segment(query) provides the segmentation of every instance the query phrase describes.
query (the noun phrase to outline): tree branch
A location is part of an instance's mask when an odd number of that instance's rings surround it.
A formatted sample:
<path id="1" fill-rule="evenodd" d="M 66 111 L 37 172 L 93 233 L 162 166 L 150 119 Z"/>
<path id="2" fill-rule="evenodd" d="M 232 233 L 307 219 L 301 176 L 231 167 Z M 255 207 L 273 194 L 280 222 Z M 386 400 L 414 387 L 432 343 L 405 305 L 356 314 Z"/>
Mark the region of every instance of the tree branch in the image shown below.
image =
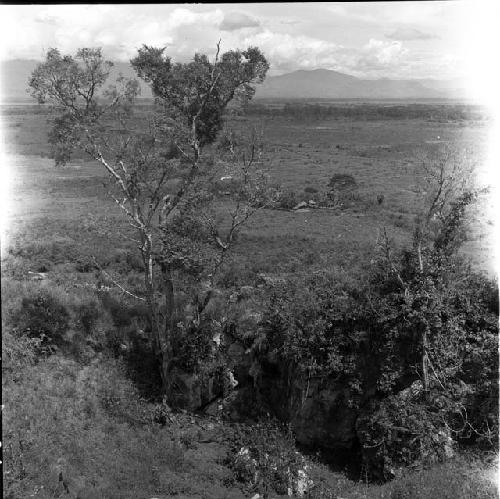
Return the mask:
<path id="1" fill-rule="evenodd" d="M 102 268 L 97 261 L 97 260 L 93 254 L 92 256 L 92 260 L 99 270 L 101 272 L 116 286 L 123 292 L 128 295 L 134 298 L 142 301 L 146 301 L 147 300 L 143 297 L 138 296 L 134 294 L 127 290 L 121 285 L 108 273 L 103 269 Z"/>

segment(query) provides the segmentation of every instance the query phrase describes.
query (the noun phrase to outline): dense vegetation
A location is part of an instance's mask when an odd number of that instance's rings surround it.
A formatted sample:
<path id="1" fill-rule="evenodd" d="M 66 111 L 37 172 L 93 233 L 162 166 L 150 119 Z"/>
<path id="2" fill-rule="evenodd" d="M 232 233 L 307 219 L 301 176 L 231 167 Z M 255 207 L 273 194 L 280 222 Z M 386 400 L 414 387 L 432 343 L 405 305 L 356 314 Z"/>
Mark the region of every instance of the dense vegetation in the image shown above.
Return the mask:
<path id="1" fill-rule="evenodd" d="M 364 281 L 339 282 L 335 275 L 321 274 L 291 280 L 274 293 L 267 310 L 263 330 L 266 355 L 271 355 L 277 365 L 287 366 L 287 376 L 328 381 L 342 388 L 342 402 L 359 414 L 355 424 L 360 456 L 367 472 L 375 477 L 390 478 L 400 466 L 444 460 L 451 455 L 456 443 L 494 450 L 498 439 L 498 390 L 497 375 L 498 291 L 495 284 L 474 273 L 456 257 L 443 262 L 436 253 L 429 255 L 429 268 L 422 274 L 418 269 L 418 260 L 414 251 L 404 251 L 390 263 L 381 255 Z M 422 330 L 429 327 L 428 352 L 432 373 L 428 392 L 424 390 L 421 367 L 423 353 Z"/>
<path id="2" fill-rule="evenodd" d="M 245 111 L 248 115 L 271 116 L 280 116 L 299 121 L 313 121 L 329 119 L 340 119 L 344 118 L 368 120 L 393 119 L 422 119 L 438 121 L 456 120 L 460 121 L 467 120 L 480 120 L 486 117 L 484 111 L 478 106 L 462 104 L 447 104 L 443 105 L 429 104 L 375 104 L 363 103 L 347 104 L 337 103 L 333 105 L 328 102 L 316 103 L 300 102 L 292 102 L 281 105 L 267 105 L 258 101 L 248 104 Z"/>

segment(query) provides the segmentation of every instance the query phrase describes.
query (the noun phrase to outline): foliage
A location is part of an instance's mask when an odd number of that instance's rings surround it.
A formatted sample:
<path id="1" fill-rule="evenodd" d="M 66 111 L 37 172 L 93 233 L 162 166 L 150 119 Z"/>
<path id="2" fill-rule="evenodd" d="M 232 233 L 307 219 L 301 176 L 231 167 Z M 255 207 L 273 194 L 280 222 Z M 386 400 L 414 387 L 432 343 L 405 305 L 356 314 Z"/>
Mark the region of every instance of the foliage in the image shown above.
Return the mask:
<path id="1" fill-rule="evenodd" d="M 289 281 L 275 288 L 264 321 L 269 348 L 297 367 L 300 372 L 305 372 L 311 375 L 328 376 L 346 375 L 356 377 L 356 353 L 355 345 L 360 345 L 363 341 L 363 329 L 368 326 L 367 318 L 363 317 L 364 303 L 356 300 L 358 292 L 354 289 L 345 288 L 340 284 L 332 285 L 332 276 L 327 273 L 320 273 L 293 281 Z"/>
<path id="2" fill-rule="evenodd" d="M 307 469 L 306 461 L 295 449 L 293 438 L 290 432 L 275 423 L 269 422 L 264 422 L 251 426 L 237 425 L 231 440 L 231 448 L 228 458 L 228 464 L 232 470 L 236 480 L 244 483 L 249 492 L 263 494 L 265 498 L 269 493 L 286 494 L 297 492 L 296 487 L 297 478 L 300 470 Z"/>
<path id="3" fill-rule="evenodd" d="M 41 340 L 42 346 L 59 346 L 63 341 L 63 337 L 69 326 L 69 314 L 64 305 L 59 302 L 50 293 L 40 290 L 37 295 L 23 298 L 21 303 L 21 307 L 13 319 L 17 329 L 22 335 Z"/>
<path id="4" fill-rule="evenodd" d="M 198 370 L 202 364 L 207 364 L 214 356 L 214 349 L 215 345 L 213 341 L 214 332 L 212 325 L 209 321 L 203 321 L 199 326 L 192 323 L 186 328 L 178 328 L 173 338 L 173 349 L 175 357 L 175 365 L 188 372 L 192 372 Z"/>
<path id="5" fill-rule="evenodd" d="M 331 189 L 340 190 L 351 189 L 356 187 L 357 185 L 356 181 L 352 175 L 344 173 L 335 173 L 330 179 L 328 185 Z"/>
<path id="6" fill-rule="evenodd" d="M 297 194 L 292 190 L 287 190 L 283 192 L 282 192 L 279 197 L 277 201 L 277 203 L 280 208 L 287 209 L 291 209 L 295 207 L 298 203 Z"/>
<path id="7" fill-rule="evenodd" d="M 479 106 L 463 104 L 437 105 L 429 104 L 381 105 L 362 103 L 354 105 L 344 105 L 340 104 L 330 105 L 326 102 L 321 104 L 299 103 L 287 103 L 280 106 L 263 104 L 254 102 L 247 107 L 246 114 L 254 116 L 282 116 L 299 122 L 332 119 L 371 120 L 423 120 L 439 122 L 474 120 L 483 120 L 488 117 Z"/>
<path id="8" fill-rule="evenodd" d="M 26 242 L 21 246 L 16 244 L 8 250 L 9 254 L 27 260 L 30 265 L 31 270 L 35 270 L 39 272 L 45 272 L 50 269 L 55 265 L 77 260 L 77 252 L 75 242 L 72 238 L 52 235 L 51 237 L 44 237 L 32 242 Z"/>
<path id="9" fill-rule="evenodd" d="M 258 48 L 252 46 L 245 51 L 234 50 L 225 53 L 219 58 L 218 49 L 215 63 L 211 63 L 206 55 L 195 54 L 193 61 L 185 64 L 179 63 L 174 64 L 169 57 L 164 55 L 165 48 L 157 48 L 144 45 L 131 62 L 139 77 L 150 83 L 155 96 L 163 100 L 171 110 L 180 115 L 189 129 L 197 119 L 196 137 L 202 146 L 213 142 L 222 127 L 223 113 L 228 103 L 236 96 L 247 102 L 255 92 L 253 84 L 262 82 L 269 67 L 265 58 Z"/>
<path id="10" fill-rule="evenodd" d="M 364 284 L 340 283 L 327 274 L 298 278 L 275 290 L 263 322 L 266 349 L 298 377 L 317 376 L 340 382 L 349 388 L 348 405 L 364 408 L 356 426 L 364 464 L 371 477 L 390 478 L 399 466 L 445 459 L 453 450 L 451 441 L 476 444 L 486 448 L 495 448 L 498 432 L 496 409 L 498 402 L 497 358 L 498 312 L 498 292 L 496 285 L 481 275 L 473 273 L 468 264 L 456 254 L 455 235 L 462 226 L 455 214 L 464 197 L 459 197 L 450 207 L 441 229 L 436 232 L 434 242 L 393 253 L 387 240 L 381 241 L 378 255 Z M 420 379 L 424 380 L 419 389 L 413 392 Z"/>
<path id="11" fill-rule="evenodd" d="M 4 380 L 16 379 L 24 367 L 34 365 L 38 360 L 41 351 L 43 351 L 41 344 L 42 340 L 39 338 L 32 338 L 25 336 L 19 336 L 3 326 L 2 343 L 2 374 Z"/>

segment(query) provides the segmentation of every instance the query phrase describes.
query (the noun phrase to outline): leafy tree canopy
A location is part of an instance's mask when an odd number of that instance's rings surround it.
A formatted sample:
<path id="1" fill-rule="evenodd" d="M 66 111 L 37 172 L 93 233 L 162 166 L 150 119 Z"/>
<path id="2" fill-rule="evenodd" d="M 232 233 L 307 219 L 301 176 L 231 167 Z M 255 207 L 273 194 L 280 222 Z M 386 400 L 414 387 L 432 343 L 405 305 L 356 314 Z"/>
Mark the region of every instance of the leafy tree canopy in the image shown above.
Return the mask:
<path id="1" fill-rule="evenodd" d="M 144 45 L 131 63 L 138 76 L 151 85 L 154 95 L 166 103 L 184 118 L 186 125 L 192 127 L 196 121 L 197 137 L 201 145 L 212 143 L 222 126 L 222 115 L 227 105 L 235 97 L 245 102 L 252 98 L 255 92 L 254 84 L 262 82 L 269 68 L 269 64 L 260 50 L 253 46 L 244 51 L 232 50 L 221 55 L 217 54 L 215 62 L 211 63 L 206 55 L 196 54 L 190 63 L 172 63 L 170 57 L 164 55 L 165 48 L 157 48 Z"/>

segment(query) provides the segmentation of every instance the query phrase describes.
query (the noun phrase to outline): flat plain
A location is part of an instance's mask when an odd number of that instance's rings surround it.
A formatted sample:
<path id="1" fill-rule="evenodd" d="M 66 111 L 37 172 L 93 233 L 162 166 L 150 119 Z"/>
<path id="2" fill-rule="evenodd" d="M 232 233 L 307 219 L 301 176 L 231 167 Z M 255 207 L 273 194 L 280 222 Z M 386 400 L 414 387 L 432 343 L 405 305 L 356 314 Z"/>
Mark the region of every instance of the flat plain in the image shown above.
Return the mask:
<path id="1" fill-rule="evenodd" d="M 229 127 L 239 129 L 254 126 L 264 140 L 264 166 L 273 182 L 307 200 L 309 192 L 325 192 L 331 175 L 345 173 L 353 176 L 357 184 L 355 201 L 347 207 L 335 210 L 319 209 L 304 211 L 265 209 L 258 212 L 242 232 L 236 253 L 257 271 L 276 272 L 292 271 L 298 265 L 310 265 L 327 260 L 333 264 L 350 268 L 362 254 L 372 251 L 383 228 L 397 242 L 408 240 L 415 215 L 420 205 L 419 185 L 425 154 L 447 146 L 473 150 L 479 165 L 482 161 L 488 138 L 488 120 L 358 119 L 296 120 L 284 117 L 231 117 Z M 85 252 L 92 243 L 80 230 L 84 226 L 117 227 L 128 230 L 121 213 L 107 196 L 105 187 L 106 175 L 99 166 L 83 157 L 74 159 L 66 168 L 55 168 L 49 157 L 47 111 L 37 106 L 4 106 L 2 110 L 3 148 L 8 158 L 2 168 L 9 167 L 11 199 L 7 224 L 9 228 L 7 238 L 18 243 L 24 238 L 36 238 L 48 233 L 74 237 Z M 471 213 L 471 236 L 463 248 L 472 258 L 475 265 L 489 273 L 493 273 L 493 223 L 489 206 L 491 199 L 486 196 L 481 199 L 480 207 Z M 127 245 L 121 237 L 115 240 L 109 234 L 114 247 Z"/>

